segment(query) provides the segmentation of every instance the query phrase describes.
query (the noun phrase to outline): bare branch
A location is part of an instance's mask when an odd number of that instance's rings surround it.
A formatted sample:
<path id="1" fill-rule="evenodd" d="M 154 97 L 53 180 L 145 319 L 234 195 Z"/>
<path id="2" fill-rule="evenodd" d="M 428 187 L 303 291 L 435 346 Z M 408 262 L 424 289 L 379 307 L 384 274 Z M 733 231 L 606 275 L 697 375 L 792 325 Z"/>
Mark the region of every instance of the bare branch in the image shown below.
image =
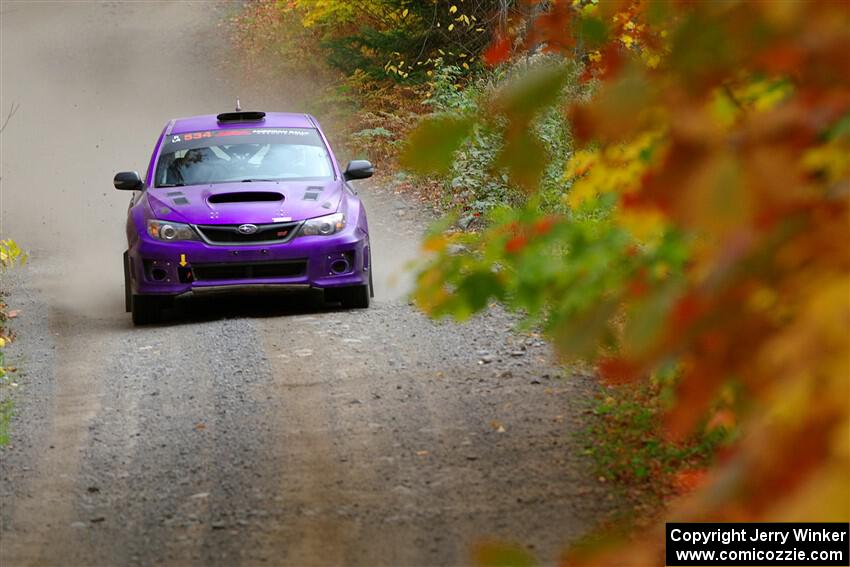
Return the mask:
<path id="1" fill-rule="evenodd" d="M 20 104 L 13 102 L 9 112 L 3 123 L 0 127 L 0 134 L 2 134 L 10 120 L 20 107 Z"/>

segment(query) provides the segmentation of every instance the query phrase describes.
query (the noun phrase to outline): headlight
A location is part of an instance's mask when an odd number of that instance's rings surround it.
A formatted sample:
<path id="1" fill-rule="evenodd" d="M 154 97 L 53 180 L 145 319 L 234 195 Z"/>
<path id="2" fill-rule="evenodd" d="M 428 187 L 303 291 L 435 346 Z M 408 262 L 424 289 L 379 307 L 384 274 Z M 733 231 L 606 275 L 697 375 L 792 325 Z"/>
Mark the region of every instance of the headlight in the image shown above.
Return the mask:
<path id="1" fill-rule="evenodd" d="M 346 225 L 345 215 L 342 212 L 306 220 L 300 229 L 299 236 L 321 235 L 324 236 L 331 235 L 344 229 Z"/>
<path id="2" fill-rule="evenodd" d="M 147 233 L 153 238 L 165 241 L 190 240 L 199 240 L 197 233 L 187 224 L 163 221 L 155 220 L 147 220 Z"/>

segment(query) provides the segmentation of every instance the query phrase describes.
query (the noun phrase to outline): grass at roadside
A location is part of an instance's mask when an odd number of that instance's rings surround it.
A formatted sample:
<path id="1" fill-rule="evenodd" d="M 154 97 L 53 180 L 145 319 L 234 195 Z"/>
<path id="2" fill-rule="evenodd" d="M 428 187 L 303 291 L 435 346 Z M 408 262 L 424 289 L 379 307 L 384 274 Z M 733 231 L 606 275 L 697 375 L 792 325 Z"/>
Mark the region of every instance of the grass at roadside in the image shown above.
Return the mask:
<path id="1" fill-rule="evenodd" d="M 719 454 L 734 443 L 737 433 L 727 408 L 718 409 L 711 420 L 702 425 L 693 435 L 679 442 L 670 441 L 665 437 L 663 420 L 665 401 L 669 396 L 669 389 L 655 380 L 647 384 L 608 386 L 598 395 L 593 411 L 592 424 L 579 434 L 586 453 L 594 460 L 598 482 L 608 483 L 626 505 L 625 517 L 617 518 L 628 525 L 643 527 L 652 523 L 653 519 L 661 513 L 671 499 L 688 494 L 703 483 L 707 471 Z"/>
<path id="2" fill-rule="evenodd" d="M 6 399 L 1 401 L 0 402 L 0 447 L 7 445 L 10 441 L 9 424 L 14 412 L 14 402 L 10 399 Z"/>
<path id="3" fill-rule="evenodd" d="M 16 386 L 11 377 L 16 369 L 7 367 L 5 361 L 5 348 L 13 340 L 14 336 L 7 326 L 7 321 L 15 316 L 15 312 L 9 312 L 5 302 L 4 291 L 0 288 L 0 447 L 9 443 L 9 425 L 14 409 L 14 401 L 12 397 L 12 389 Z M 8 240 L 0 240 L 0 277 L 15 265 L 26 262 L 26 255 L 14 241 Z"/>

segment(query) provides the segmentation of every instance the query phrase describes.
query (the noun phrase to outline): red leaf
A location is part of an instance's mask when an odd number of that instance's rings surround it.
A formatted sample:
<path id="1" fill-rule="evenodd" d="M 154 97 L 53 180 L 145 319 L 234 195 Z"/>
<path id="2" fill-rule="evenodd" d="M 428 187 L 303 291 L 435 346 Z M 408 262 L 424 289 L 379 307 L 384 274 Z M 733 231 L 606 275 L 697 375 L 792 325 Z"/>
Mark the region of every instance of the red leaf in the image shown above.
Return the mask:
<path id="1" fill-rule="evenodd" d="M 517 235 L 506 242 L 505 248 L 506 252 L 512 254 L 516 254 L 522 251 L 522 249 L 526 246 L 528 242 L 528 238 L 524 235 Z"/>
<path id="2" fill-rule="evenodd" d="M 803 55 L 797 46 L 786 43 L 780 43 L 763 52 L 757 59 L 769 72 L 774 74 L 789 73 L 793 72 L 798 69 L 803 62 Z"/>
<path id="3" fill-rule="evenodd" d="M 640 274 L 629 282 L 627 287 L 629 295 L 633 298 L 640 298 L 645 296 L 649 290 L 649 287 L 644 274 Z"/>
<path id="4" fill-rule="evenodd" d="M 554 215 L 550 215 L 539 219 L 535 221 L 533 229 L 535 235 L 539 236 L 543 236 L 549 233 L 552 229 L 557 219 Z"/>
<path id="5" fill-rule="evenodd" d="M 598 361 L 597 365 L 599 373 L 603 380 L 609 384 L 620 384 L 632 382 L 640 376 L 640 366 L 631 361 L 620 358 L 603 358 Z"/>
<path id="6" fill-rule="evenodd" d="M 675 306 L 672 313 L 672 318 L 671 323 L 675 330 L 682 330 L 686 328 L 698 318 L 702 314 L 703 310 L 702 305 L 698 298 L 695 294 L 690 294 L 681 298 Z"/>
<path id="7" fill-rule="evenodd" d="M 624 65 L 625 61 L 622 48 L 615 42 L 610 42 L 601 53 L 601 61 L 595 67 L 600 71 L 600 77 L 604 80 L 613 80 L 620 72 Z"/>
<path id="8" fill-rule="evenodd" d="M 575 104 L 570 107 L 569 112 L 569 117 L 574 135 L 579 142 L 583 144 L 589 142 L 594 132 L 594 122 L 590 112 L 586 106 Z"/>
<path id="9" fill-rule="evenodd" d="M 571 2 L 552 2 L 547 10 L 534 21 L 534 25 L 526 41 L 526 47 L 532 50 L 536 46 L 543 45 L 546 52 L 553 52 L 568 53 L 575 45 L 575 35 L 570 28 L 572 17 L 572 11 Z"/>
<path id="10" fill-rule="evenodd" d="M 511 41 L 509 37 L 499 34 L 483 54 L 482 58 L 487 65 L 494 66 L 508 59 L 511 49 Z"/>

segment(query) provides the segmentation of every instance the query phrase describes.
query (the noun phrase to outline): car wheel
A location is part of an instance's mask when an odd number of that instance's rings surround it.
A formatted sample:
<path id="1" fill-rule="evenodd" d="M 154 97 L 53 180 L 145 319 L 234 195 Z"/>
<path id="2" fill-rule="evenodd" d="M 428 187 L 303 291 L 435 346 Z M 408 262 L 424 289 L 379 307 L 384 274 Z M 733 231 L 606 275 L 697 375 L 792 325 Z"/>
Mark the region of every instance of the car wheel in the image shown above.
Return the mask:
<path id="1" fill-rule="evenodd" d="M 368 308 L 370 303 L 370 286 L 368 285 L 354 286 L 348 287 L 340 289 L 341 295 L 341 303 L 344 308 Z"/>
<path id="2" fill-rule="evenodd" d="M 164 304 L 163 298 L 157 296 L 141 295 L 132 295 L 131 303 L 132 321 L 137 326 L 155 323 L 160 321 Z"/>

